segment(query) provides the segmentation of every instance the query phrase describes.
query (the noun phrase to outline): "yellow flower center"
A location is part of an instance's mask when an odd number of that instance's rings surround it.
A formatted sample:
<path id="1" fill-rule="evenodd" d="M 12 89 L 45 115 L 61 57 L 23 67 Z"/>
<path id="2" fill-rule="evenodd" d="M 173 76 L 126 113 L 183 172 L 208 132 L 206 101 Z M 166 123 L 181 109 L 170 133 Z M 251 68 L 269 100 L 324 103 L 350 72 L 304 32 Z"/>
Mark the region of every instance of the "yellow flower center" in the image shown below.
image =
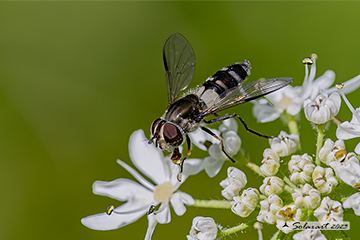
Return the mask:
<path id="1" fill-rule="evenodd" d="M 164 182 L 164 183 L 155 187 L 154 194 L 154 200 L 159 203 L 163 202 L 169 199 L 171 196 L 173 192 L 173 187 L 171 183 L 169 182 Z"/>

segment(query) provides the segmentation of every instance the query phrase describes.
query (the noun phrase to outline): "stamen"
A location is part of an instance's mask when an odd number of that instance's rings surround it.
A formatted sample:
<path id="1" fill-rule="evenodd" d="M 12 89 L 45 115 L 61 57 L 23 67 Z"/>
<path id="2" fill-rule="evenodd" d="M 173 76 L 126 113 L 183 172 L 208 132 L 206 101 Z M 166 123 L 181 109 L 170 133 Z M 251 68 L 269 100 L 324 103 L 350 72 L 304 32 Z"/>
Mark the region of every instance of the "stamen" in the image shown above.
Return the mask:
<path id="1" fill-rule="evenodd" d="M 337 89 L 339 89 L 340 93 L 343 98 L 343 99 L 350 110 L 356 118 L 358 121 L 359 123 L 360 121 L 360 116 L 350 103 L 342 90 L 342 89 L 344 85 L 343 83 L 337 83 L 336 86 Z"/>
<path id="2" fill-rule="evenodd" d="M 109 205 L 106 210 L 106 214 L 109 215 L 111 215 L 114 209 L 115 209 L 114 205 Z"/>

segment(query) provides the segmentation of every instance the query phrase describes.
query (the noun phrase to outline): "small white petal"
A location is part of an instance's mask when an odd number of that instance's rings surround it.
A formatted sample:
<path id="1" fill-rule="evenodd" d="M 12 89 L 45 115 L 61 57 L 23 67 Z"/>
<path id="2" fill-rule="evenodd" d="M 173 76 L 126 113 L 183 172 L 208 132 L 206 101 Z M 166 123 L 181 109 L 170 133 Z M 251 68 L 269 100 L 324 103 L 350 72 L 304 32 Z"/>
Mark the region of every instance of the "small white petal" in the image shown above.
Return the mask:
<path id="1" fill-rule="evenodd" d="M 159 223 L 161 224 L 165 224 L 170 222 L 171 220 L 170 210 L 169 201 L 164 201 L 166 202 L 161 203 L 159 210 L 155 213 L 154 213 L 150 215 L 154 215 L 155 220 Z"/>
<path id="2" fill-rule="evenodd" d="M 105 212 L 87 217 L 81 219 L 82 224 L 87 227 L 96 230 L 108 230 L 117 229 L 124 226 L 136 221 L 137 220 L 142 216 L 145 215 L 148 210 L 147 208 L 142 208 L 144 209 L 140 209 L 137 211 L 133 211 L 132 213 L 122 214 L 117 214 L 113 212 L 111 215 L 107 215 Z M 116 211 L 120 210 L 125 211 L 128 207 L 127 208 L 127 203 L 126 203 L 121 206 L 115 209 L 114 211 Z"/>
<path id="3" fill-rule="evenodd" d="M 217 175 L 221 169 L 222 165 L 224 164 L 225 160 L 220 160 L 214 159 L 214 158 L 210 156 L 205 158 L 204 161 L 206 161 L 205 170 L 209 177 L 211 178 Z"/>
<path id="4" fill-rule="evenodd" d="M 348 197 L 343 203 L 343 207 L 346 208 L 352 208 L 357 216 L 360 216 L 360 193 L 358 192 Z"/>
<path id="5" fill-rule="evenodd" d="M 220 142 L 215 138 L 209 134 L 202 130 L 198 130 L 194 132 L 192 132 L 189 134 L 192 142 L 193 144 L 202 150 L 207 151 L 207 147 L 203 144 L 207 141 L 212 143 L 213 144 Z M 217 135 L 218 136 L 220 136 L 220 132 L 218 130 L 214 129 L 208 129 Z"/>
<path id="6" fill-rule="evenodd" d="M 172 206 L 175 212 L 178 216 L 182 216 L 186 211 L 186 208 L 184 204 L 191 205 L 192 205 L 196 202 L 194 200 L 189 194 L 181 192 L 177 192 L 173 194 L 170 200 Z"/>
<path id="7" fill-rule="evenodd" d="M 293 235 L 293 239 L 296 240 L 326 240 L 326 237 L 322 234 L 320 230 L 316 230 L 308 229 L 297 233 Z"/>
<path id="8" fill-rule="evenodd" d="M 139 184 L 131 180 L 127 179 L 119 179 L 109 182 L 99 181 L 95 181 L 93 185 L 93 190 L 94 194 L 106 196 L 116 199 L 120 201 L 134 201 L 139 202 L 140 207 L 147 204 L 151 203 L 153 200 L 153 193 Z"/>
<path id="9" fill-rule="evenodd" d="M 157 184 L 161 184 L 169 179 L 167 167 L 168 165 L 164 163 L 164 157 L 162 151 L 154 146 L 153 144 L 149 144 L 144 134 L 143 130 L 136 130 L 131 136 L 129 142 L 129 151 L 130 157 L 134 165 L 143 173 L 151 179 Z"/>
<path id="10" fill-rule="evenodd" d="M 184 168 L 183 172 L 190 176 L 192 175 L 196 175 L 197 174 L 204 169 L 205 165 L 204 166 L 205 161 L 202 159 L 187 159 L 184 163 Z"/>

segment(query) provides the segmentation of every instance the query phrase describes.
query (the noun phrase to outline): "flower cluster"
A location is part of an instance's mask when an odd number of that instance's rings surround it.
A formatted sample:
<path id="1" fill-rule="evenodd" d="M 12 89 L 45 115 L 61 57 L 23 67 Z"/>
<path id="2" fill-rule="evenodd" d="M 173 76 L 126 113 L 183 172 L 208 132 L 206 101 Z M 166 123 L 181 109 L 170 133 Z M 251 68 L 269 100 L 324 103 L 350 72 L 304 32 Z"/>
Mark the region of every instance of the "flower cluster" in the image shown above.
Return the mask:
<path id="1" fill-rule="evenodd" d="M 148 224 L 144 239 L 151 239 L 156 225 L 171 222 L 171 207 L 177 216 L 182 216 L 186 211 L 186 207 L 201 207 L 222 209 L 238 218 L 240 222 L 231 227 L 226 228 L 215 222 L 214 218 L 197 216 L 193 220 L 187 240 L 212 240 L 228 236 L 254 226 L 262 240 L 262 224 L 272 225 L 276 232 L 272 239 L 282 239 L 287 234 L 294 239 L 311 239 L 324 240 L 329 236 L 320 229 L 294 230 L 293 224 L 299 221 L 317 221 L 322 224 L 340 223 L 346 220 L 346 214 L 355 214 L 360 216 L 360 140 L 354 150 L 346 151 L 345 140 L 360 137 L 360 107 L 355 109 L 344 95 L 356 90 L 360 85 L 360 75 L 341 84 L 332 87 L 336 74 L 329 69 L 321 76 L 315 79 L 317 54 L 303 60 L 305 67 L 305 76 L 302 86 L 287 86 L 259 100 L 254 100 L 253 114 L 259 122 L 270 122 L 280 117 L 289 128 L 289 134 L 282 130 L 278 136 L 269 138 L 269 147 L 263 150 L 263 158 L 252 162 L 241 147 L 241 140 L 237 133 L 238 123 L 233 119 L 226 120 L 218 128 L 210 130 L 222 139 L 225 152 L 234 159 L 240 159 L 263 180 L 261 186 L 254 186 L 243 171 L 239 169 L 240 165 L 227 167 L 227 177 L 220 182 L 222 200 L 199 200 L 179 190 L 183 181 L 191 181 L 191 176 L 204 170 L 210 178 L 216 176 L 229 158 L 224 152 L 220 141 L 203 131 L 196 131 L 189 134 L 194 145 L 209 155 L 202 159 L 192 158 L 185 160 L 180 183 L 177 179 L 179 168 L 155 146 L 148 144 L 142 130 L 135 131 L 130 138 L 129 147 L 131 161 L 151 182 L 123 161 L 117 160 L 118 164 L 127 170 L 138 182 L 121 178 L 110 182 L 94 181 L 93 190 L 95 194 L 107 196 L 126 203 L 117 207 L 111 206 L 102 213 L 83 218 L 81 223 L 89 228 L 99 230 L 108 230 L 120 228 L 137 220 L 147 214 Z M 300 114 L 303 114 L 317 133 L 317 138 L 314 142 L 307 136 L 302 136 L 299 131 Z M 351 121 L 340 122 L 336 117 L 340 110 L 342 100 L 353 114 Z M 324 140 L 324 133 L 331 127 L 336 128 L 336 135 Z M 301 140 L 314 143 L 315 148 L 302 149 Z M 352 190 L 351 194 L 341 192 L 344 187 Z M 334 238 L 343 238 L 337 231 L 333 231 Z M 331 125 L 331 120 L 338 124 Z M 261 161 L 260 165 L 253 163 Z M 353 209 L 348 212 L 343 209 Z"/>

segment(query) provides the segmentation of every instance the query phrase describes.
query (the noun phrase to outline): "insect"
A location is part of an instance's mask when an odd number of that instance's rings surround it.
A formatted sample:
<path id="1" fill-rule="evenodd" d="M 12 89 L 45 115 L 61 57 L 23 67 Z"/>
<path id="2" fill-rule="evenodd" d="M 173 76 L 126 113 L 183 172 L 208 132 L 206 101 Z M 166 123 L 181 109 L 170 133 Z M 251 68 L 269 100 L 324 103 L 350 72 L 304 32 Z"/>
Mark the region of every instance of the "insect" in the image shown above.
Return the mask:
<path id="1" fill-rule="evenodd" d="M 293 79 L 288 77 L 259 80 L 252 82 L 242 84 L 250 73 L 250 62 L 245 60 L 245 62 L 233 64 L 220 70 L 206 80 L 198 90 L 179 98 L 179 93 L 187 87 L 192 79 L 195 68 L 195 57 L 194 50 L 186 39 L 180 33 L 175 33 L 168 38 L 165 43 L 163 49 L 163 60 L 166 76 L 167 90 L 169 105 L 163 116 L 155 120 L 151 126 L 151 137 L 148 142 L 149 144 L 154 143 L 156 147 L 160 147 L 163 151 L 172 152 L 171 160 L 176 164 L 180 166 L 180 173 L 182 172 L 184 161 L 191 155 L 191 141 L 188 134 L 200 128 L 204 131 L 217 139 L 221 142 L 222 151 L 231 161 L 235 161 L 225 152 L 223 141 L 205 126 L 209 124 L 236 117 L 240 120 L 248 132 L 253 133 L 262 137 L 269 138 L 248 128 L 244 120 L 236 114 L 220 117 L 216 113 L 229 108 L 258 98 L 278 90 L 289 84 Z M 183 157 L 179 150 L 179 146 L 187 141 L 187 155 Z M 204 119 L 212 114 L 217 117 L 208 121 Z"/>

